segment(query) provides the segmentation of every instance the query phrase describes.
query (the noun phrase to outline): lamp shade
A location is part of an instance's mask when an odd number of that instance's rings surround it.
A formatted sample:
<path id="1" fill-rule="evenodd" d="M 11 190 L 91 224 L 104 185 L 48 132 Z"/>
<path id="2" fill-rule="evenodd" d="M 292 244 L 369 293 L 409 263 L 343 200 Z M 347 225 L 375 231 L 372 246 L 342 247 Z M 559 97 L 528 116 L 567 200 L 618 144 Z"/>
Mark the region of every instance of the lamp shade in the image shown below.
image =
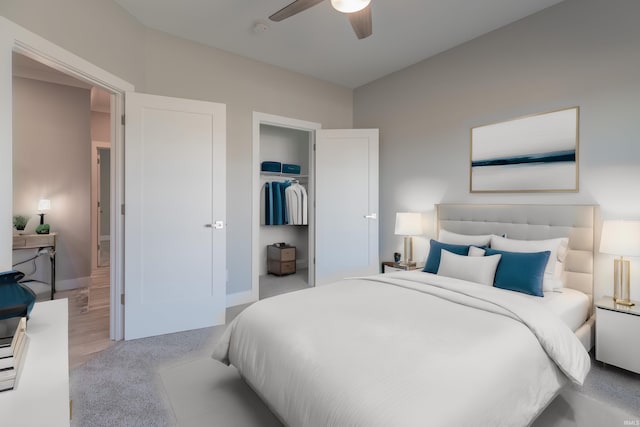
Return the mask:
<path id="1" fill-rule="evenodd" d="M 422 219 L 422 214 L 415 212 L 399 212 L 396 214 L 395 231 L 396 235 L 410 236 L 419 235 L 423 234 Z"/>
<path id="2" fill-rule="evenodd" d="M 610 254 L 621 256 L 640 256 L 640 221 L 606 220 L 603 224 L 600 245 L 600 252 Z"/>
<path id="3" fill-rule="evenodd" d="M 51 203 L 49 199 L 40 199 L 38 203 L 38 211 L 45 211 L 50 210 L 51 206 Z"/>
<path id="4" fill-rule="evenodd" d="M 368 6 L 371 0 L 331 0 L 332 7 L 337 10 L 344 13 L 353 13 L 361 10 Z"/>

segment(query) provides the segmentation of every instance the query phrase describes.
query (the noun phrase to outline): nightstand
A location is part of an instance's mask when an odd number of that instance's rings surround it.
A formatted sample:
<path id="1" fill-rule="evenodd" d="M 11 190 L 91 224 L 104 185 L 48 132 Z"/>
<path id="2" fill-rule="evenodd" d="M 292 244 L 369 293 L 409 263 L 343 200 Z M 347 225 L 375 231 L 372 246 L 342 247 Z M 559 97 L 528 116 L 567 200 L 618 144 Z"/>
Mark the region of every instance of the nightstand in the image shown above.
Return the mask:
<path id="1" fill-rule="evenodd" d="M 389 261 L 385 261 L 387 262 L 383 262 L 381 267 L 382 273 L 388 273 L 398 271 L 404 271 L 411 270 L 422 269 L 425 267 L 422 265 L 418 265 L 408 266 L 393 262 Z"/>
<path id="2" fill-rule="evenodd" d="M 603 297 L 596 302 L 596 360 L 616 366 L 640 374 L 640 342 L 638 338 L 640 334 L 640 302 L 634 301 L 636 305 L 629 307 L 615 304 L 612 297 Z"/>

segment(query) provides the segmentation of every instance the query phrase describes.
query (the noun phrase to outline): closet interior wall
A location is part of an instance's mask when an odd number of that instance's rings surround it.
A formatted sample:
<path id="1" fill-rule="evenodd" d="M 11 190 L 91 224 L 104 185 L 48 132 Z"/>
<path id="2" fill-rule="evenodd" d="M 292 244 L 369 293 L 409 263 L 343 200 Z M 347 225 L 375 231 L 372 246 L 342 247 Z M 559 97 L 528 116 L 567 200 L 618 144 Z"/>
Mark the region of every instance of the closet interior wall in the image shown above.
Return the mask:
<path id="1" fill-rule="evenodd" d="M 280 181 L 284 182 L 293 178 L 298 179 L 300 184 L 304 186 L 311 197 L 311 190 L 308 185 L 309 165 L 309 144 L 310 136 L 308 131 L 260 124 L 260 162 L 267 161 L 276 161 L 281 163 L 296 164 L 301 166 L 300 177 L 295 176 L 277 176 L 261 173 L 261 183 L 263 187 L 266 182 Z M 267 275 L 267 246 L 276 243 L 283 242 L 296 247 L 296 270 L 307 269 L 309 261 L 309 225 L 265 225 L 261 223 L 260 229 L 259 250 L 260 267 L 259 276 Z M 261 207 L 261 216 L 265 208 Z M 309 204 L 308 209 L 313 209 Z"/>

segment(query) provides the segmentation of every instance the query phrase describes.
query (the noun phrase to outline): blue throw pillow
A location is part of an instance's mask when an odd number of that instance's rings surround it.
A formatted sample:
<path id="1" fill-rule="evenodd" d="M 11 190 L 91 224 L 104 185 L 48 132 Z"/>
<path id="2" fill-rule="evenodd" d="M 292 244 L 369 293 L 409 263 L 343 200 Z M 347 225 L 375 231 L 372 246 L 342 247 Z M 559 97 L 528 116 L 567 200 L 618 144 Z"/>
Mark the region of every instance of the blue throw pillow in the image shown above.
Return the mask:
<path id="1" fill-rule="evenodd" d="M 550 251 L 538 252 L 533 253 L 525 252 L 512 252 L 486 248 L 485 255 L 501 254 L 502 256 L 497 268 L 494 282 L 494 286 L 500 288 L 536 296 L 543 297 L 542 287 L 546 265 L 550 255 Z"/>
<path id="2" fill-rule="evenodd" d="M 436 274 L 438 270 L 440 264 L 441 254 L 441 250 L 444 249 L 450 252 L 460 255 L 468 255 L 469 245 L 459 245 L 443 243 L 437 241 L 432 239 L 430 242 L 430 249 L 426 263 L 423 271 Z"/>

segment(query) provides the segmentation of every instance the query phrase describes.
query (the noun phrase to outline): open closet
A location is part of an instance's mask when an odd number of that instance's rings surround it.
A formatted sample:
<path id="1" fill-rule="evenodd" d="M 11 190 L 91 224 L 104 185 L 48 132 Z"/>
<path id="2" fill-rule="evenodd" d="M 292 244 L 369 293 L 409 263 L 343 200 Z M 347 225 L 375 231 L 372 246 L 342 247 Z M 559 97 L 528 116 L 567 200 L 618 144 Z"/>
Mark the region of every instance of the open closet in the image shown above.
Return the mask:
<path id="1" fill-rule="evenodd" d="M 252 289 L 241 298 L 234 298 L 234 303 L 244 303 L 281 293 L 329 283 L 344 278 L 378 273 L 380 268 L 378 251 L 378 129 L 321 129 L 321 124 L 255 112 L 253 116 L 253 172 L 252 245 Z M 267 225 L 267 209 L 280 206 L 268 199 L 265 190 L 271 190 L 271 198 L 275 193 L 267 184 L 276 183 L 276 189 L 284 182 L 294 183 L 294 180 L 305 188 L 307 195 L 306 207 L 307 211 L 306 225 L 283 224 L 285 220 L 272 218 L 276 225 Z M 268 274 L 269 258 L 282 256 L 282 261 L 289 262 L 291 254 L 287 247 L 276 250 L 270 245 L 284 243 L 295 247 L 295 274 L 280 275 Z M 282 163 L 300 165 L 300 174 L 282 173 Z M 275 172 L 262 171 L 262 162 L 280 163 Z M 290 265 L 276 265 L 276 271 L 280 267 L 287 269 Z M 267 256 L 271 247 L 272 257 Z M 274 288 L 263 292 L 268 287 Z"/>
<path id="2" fill-rule="evenodd" d="M 313 268 L 309 268 L 313 263 L 313 230 L 312 201 L 314 196 L 313 175 L 313 131 L 262 123 L 259 126 L 260 200 L 259 252 L 259 272 L 261 292 L 267 295 L 273 293 L 267 288 L 277 277 L 277 286 L 283 289 L 294 290 L 313 285 Z"/>

